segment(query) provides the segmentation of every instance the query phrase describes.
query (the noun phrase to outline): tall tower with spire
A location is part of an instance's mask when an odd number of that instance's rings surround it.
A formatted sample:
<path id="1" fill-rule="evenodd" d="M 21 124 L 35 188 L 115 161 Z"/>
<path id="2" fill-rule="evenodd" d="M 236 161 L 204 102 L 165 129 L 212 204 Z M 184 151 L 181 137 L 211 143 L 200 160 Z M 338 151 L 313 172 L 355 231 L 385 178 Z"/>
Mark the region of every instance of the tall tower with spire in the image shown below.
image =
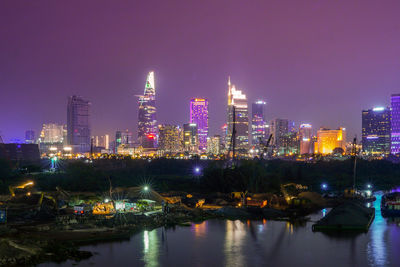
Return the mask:
<path id="1" fill-rule="evenodd" d="M 152 148 L 156 147 L 157 141 L 157 129 L 155 93 L 156 93 L 155 84 L 154 72 L 152 71 L 148 73 L 145 85 L 144 95 L 139 96 L 139 100 L 138 102 L 139 106 L 138 119 L 138 138 L 140 142 L 144 148 Z"/>
<path id="2" fill-rule="evenodd" d="M 242 93 L 242 91 L 236 89 L 235 85 L 231 83 L 230 77 L 228 77 L 228 91 L 227 124 L 227 134 L 226 147 L 229 148 L 231 144 L 232 135 L 233 131 L 233 124 L 235 124 L 235 148 L 239 154 L 246 154 L 249 148 L 249 128 L 248 109 L 248 105 L 246 95 Z"/>

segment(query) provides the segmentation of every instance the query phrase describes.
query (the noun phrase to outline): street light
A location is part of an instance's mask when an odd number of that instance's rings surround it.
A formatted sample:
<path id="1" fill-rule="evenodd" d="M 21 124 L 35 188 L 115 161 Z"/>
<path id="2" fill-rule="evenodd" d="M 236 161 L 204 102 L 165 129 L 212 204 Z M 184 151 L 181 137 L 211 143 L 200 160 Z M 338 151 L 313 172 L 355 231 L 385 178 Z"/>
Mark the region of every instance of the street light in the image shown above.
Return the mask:
<path id="1" fill-rule="evenodd" d="M 325 183 L 324 182 L 321 186 L 322 189 L 325 190 L 328 188 L 328 185 Z"/>
<path id="2" fill-rule="evenodd" d="M 149 189 L 149 187 L 148 186 L 144 186 L 144 188 L 143 188 L 146 193 Z"/>

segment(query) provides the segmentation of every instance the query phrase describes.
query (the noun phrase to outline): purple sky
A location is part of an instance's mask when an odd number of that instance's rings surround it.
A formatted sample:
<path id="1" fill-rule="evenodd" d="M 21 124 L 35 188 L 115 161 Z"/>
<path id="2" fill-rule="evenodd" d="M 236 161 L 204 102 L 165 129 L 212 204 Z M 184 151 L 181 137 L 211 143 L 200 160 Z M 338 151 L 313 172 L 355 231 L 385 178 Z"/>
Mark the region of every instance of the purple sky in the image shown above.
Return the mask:
<path id="1" fill-rule="evenodd" d="M 232 82 L 245 91 L 250 101 L 263 98 L 268 103 L 266 111 L 268 120 L 277 117 L 312 123 L 314 128 L 343 126 L 349 129 L 349 140 L 355 133 L 360 137 L 362 109 L 389 104 L 390 94 L 400 92 L 400 1 L 329 1 L 325 0 L 311 1 L 214 1 L 164 1 L 27 1 L 1 0 L 0 5 L 0 131 L 4 139 L 23 138 L 25 130 L 32 128 L 38 132 L 43 122 L 66 123 L 67 96 L 74 94 L 84 96 L 92 102 L 92 122 L 93 134 L 114 134 L 115 130 L 127 128 L 137 133 L 137 95 L 143 92 L 147 71 L 154 69 L 156 77 L 158 118 L 160 123 L 182 124 L 189 120 L 189 101 L 191 97 L 208 97 L 210 110 L 209 114 L 211 135 L 218 132 L 226 117 L 227 75 L 231 76 Z"/>

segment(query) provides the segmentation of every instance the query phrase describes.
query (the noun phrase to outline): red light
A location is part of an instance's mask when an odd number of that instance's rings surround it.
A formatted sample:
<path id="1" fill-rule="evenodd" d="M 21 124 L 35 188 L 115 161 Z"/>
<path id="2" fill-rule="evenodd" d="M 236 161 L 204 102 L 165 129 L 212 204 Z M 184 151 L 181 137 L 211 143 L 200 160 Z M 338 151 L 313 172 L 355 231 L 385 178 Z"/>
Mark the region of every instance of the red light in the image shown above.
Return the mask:
<path id="1" fill-rule="evenodd" d="M 153 134 L 149 134 L 148 133 L 147 138 L 152 139 L 154 139 L 155 136 Z"/>
<path id="2" fill-rule="evenodd" d="M 83 214 L 83 211 L 79 212 L 82 214 Z"/>
<path id="3" fill-rule="evenodd" d="M 77 209 L 76 211 L 75 209 L 75 213 L 78 213 Z"/>

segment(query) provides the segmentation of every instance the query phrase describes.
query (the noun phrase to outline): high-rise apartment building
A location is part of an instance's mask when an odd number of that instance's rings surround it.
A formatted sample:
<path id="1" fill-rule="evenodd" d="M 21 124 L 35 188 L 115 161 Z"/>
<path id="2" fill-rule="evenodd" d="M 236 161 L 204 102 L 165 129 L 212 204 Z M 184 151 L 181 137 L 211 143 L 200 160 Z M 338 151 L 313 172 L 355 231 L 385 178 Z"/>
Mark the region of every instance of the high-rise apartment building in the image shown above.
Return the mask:
<path id="1" fill-rule="evenodd" d="M 231 141 L 234 128 L 235 130 L 235 150 L 240 154 L 247 154 L 249 147 L 249 138 L 248 105 L 246 96 L 241 90 L 237 90 L 235 85 L 231 84 L 229 77 L 228 82 L 228 106 L 227 111 L 228 115 L 227 124 L 227 138 L 226 142 L 227 148 L 232 147 Z"/>
<path id="2" fill-rule="evenodd" d="M 284 147 L 284 143 L 282 138 L 289 133 L 289 121 L 286 119 L 280 119 L 276 118 L 278 119 L 273 119 L 270 123 L 270 132 L 272 135 L 272 146 L 274 146 L 277 153 L 280 154 L 285 154 Z"/>
<path id="3" fill-rule="evenodd" d="M 198 136 L 199 148 L 201 151 L 205 151 L 207 147 L 208 127 L 208 100 L 203 98 L 193 98 L 190 102 L 190 123 L 195 123 L 197 126 Z"/>
<path id="4" fill-rule="evenodd" d="M 400 94 L 392 94 L 391 97 L 391 152 L 392 154 L 396 154 L 400 153 Z"/>
<path id="5" fill-rule="evenodd" d="M 341 127 L 339 129 L 333 130 L 324 128 L 320 128 L 317 133 L 317 142 L 315 145 L 315 153 L 322 154 L 324 155 L 333 153 L 337 151 L 338 152 L 344 153 L 346 149 L 346 129 Z"/>
<path id="6" fill-rule="evenodd" d="M 25 133 L 25 143 L 28 144 L 34 144 L 35 142 L 35 131 L 31 130 L 27 130 Z"/>
<path id="7" fill-rule="evenodd" d="M 165 154 L 166 153 L 174 153 L 182 151 L 182 130 L 179 126 L 166 124 L 163 124 L 158 126 L 159 139 L 158 146 L 158 150 Z"/>
<path id="8" fill-rule="evenodd" d="M 68 143 L 72 148 L 75 153 L 86 153 L 90 151 L 91 145 L 91 139 L 90 116 L 90 102 L 76 95 L 69 97 L 67 109 L 67 139 Z"/>
<path id="9" fill-rule="evenodd" d="M 155 148 L 157 144 L 157 131 L 156 108 L 156 104 L 155 93 L 156 95 L 154 72 L 152 71 L 148 73 L 144 91 L 144 95 L 140 96 L 139 97 L 138 125 L 138 138 L 140 142 L 144 148 Z"/>
<path id="10" fill-rule="evenodd" d="M 252 104 L 252 126 L 251 124 L 252 145 L 256 146 L 260 144 L 260 142 L 264 142 L 264 141 L 266 137 L 266 125 L 264 115 L 264 111 L 266 103 L 265 101 L 258 100 Z"/>
<path id="11" fill-rule="evenodd" d="M 198 151 L 199 144 L 198 143 L 198 134 L 197 125 L 192 123 L 183 125 L 183 139 L 184 151 L 186 152 L 193 153 L 197 153 Z"/>
<path id="12" fill-rule="evenodd" d="M 391 112 L 389 107 L 386 108 L 382 107 L 378 107 L 362 111 L 362 150 L 364 154 L 369 155 L 386 155 L 390 154 L 391 148 Z"/>
<path id="13" fill-rule="evenodd" d="M 313 152 L 312 132 L 312 125 L 310 124 L 301 124 L 299 130 L 299 135 L 300 149 L 299 153 L 302 155 L 307 154 L 312 154 Z"/>

